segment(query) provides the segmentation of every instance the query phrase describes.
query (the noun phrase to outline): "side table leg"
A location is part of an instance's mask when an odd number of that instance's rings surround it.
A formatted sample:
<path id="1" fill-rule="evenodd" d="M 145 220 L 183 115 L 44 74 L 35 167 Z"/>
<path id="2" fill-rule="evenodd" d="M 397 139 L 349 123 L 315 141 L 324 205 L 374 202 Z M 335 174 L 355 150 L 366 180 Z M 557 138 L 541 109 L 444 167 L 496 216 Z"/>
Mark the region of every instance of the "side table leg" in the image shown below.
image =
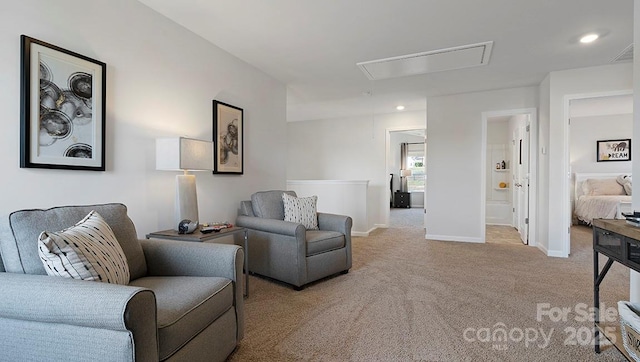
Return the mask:
<path id="1" fill-rule="evenodd" d="M 244 229 L 244 235 L 245 267 L 245 295 L 248 299 L 249 295 L 249 261 L 248 252 L 249 254 L 248 247 L 248 230 Z"/>

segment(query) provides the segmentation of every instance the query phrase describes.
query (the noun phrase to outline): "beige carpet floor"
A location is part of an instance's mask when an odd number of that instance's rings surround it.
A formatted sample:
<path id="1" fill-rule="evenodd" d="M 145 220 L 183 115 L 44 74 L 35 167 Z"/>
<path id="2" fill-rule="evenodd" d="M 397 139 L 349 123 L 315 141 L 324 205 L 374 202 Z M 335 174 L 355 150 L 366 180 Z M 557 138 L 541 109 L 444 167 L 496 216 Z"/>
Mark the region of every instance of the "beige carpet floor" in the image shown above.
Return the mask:
<path id="1" fill-rule="evenodd" d="M 353 267 L 349 273 L 315 283 L 298 292 L 278 283 L 252 276 L 250 298 L 246 299 L 246 335 L 236 351 L 230 357 L 230 361 L 622 361 L 621 355 L 610 345 L 599 356 L 594 353 L 592 345 L 592 323 L 581 319 L 581 311 L 593 303 L 591 233 L 588 227 L 576 227 L 572 233 L 572 253 L 569 259 L 549 258 L 533 247 L 486 243 L 476 244 L 425 240 L 422 227 L 392 227 L 375 231 L 368 237 L 353 238 Z M 616 301 L 628 298 L 629 271 L 615 263 L 601 287 L 601 300 L 609 307 L 616 307 Z M 561 307 L 569 311 L 564 318 L 553 322 L 548 315 L 537 316 L 539 309 L 556 313 Z M 509 333 L 505 339 L 498 338 L 504 329 Z"/>

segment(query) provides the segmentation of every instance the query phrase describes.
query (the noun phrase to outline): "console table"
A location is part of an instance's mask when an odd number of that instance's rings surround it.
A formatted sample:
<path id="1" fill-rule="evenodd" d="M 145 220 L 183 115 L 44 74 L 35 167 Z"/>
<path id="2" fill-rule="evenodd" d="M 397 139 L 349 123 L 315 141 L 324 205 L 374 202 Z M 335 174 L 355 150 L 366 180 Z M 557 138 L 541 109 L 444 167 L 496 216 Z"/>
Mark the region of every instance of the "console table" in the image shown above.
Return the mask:
<path id="1" fill-rule="evenodd" d="M 166 230 L 153 232 L 146 235 L 146 239 L 152 239 L 150 238 L 181 241 L 204 242 L 227 236 L 232 236 L 237 233 L 243 233 L 244 237 L 244 258 L 245 280 L 245 297 L 249 298 L 249 271 L 248 248 L 248 229 L 241 227 L 235 227 L 226 228 L 216 232 L 207 233 L 203 233 L 198 230 L 190 234 L 180 234 L 175 230 Z"/>
<path id="2" fill-rule="evenodd" d="M 595 352 L 600 353 L 599 335 L 600 331 L 628 360 L 632 360 L 628 354 L 624 347 L 619 325 L 608 325 L 605 323 L 600 323 L 600 318 L 599 309 L 600 305 L 599 294 L 599 287 L 614 261 L 624 265 L 633 270 L 640 272 L 640 228 L 627 224 L 626 220 L 594 219 L 593 224 L 594 273 L 594 288 L 595 324 L 594 328 L 595 346 Z M 599 267 L 599 253 L 607 256 L 608 260 L 600 271 Z M 617 332 L 612 336 L 607 333 L 614 329 Z M 616 327 L 610 328 L 607 332 L 606 326 Z"/>

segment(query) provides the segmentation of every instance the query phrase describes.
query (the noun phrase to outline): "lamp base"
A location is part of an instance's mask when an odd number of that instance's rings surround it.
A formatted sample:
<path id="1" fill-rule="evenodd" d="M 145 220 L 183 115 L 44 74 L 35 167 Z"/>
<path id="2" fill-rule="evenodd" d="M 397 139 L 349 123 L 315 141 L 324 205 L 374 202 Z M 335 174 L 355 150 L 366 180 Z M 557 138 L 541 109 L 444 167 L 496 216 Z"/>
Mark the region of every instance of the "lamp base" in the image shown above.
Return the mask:
<path id="1" fill-rule="evenodd" d="M 175 230 L 178 230 L 178 226 L 181 221 L 186 219 L 194 222 L 199 220 L 198 215 L 198 209 L 196 187 L 196 179 L 195 175 L 186 174 L 188 175 L 177 175 L 176 178 L 175 220 Z"/>

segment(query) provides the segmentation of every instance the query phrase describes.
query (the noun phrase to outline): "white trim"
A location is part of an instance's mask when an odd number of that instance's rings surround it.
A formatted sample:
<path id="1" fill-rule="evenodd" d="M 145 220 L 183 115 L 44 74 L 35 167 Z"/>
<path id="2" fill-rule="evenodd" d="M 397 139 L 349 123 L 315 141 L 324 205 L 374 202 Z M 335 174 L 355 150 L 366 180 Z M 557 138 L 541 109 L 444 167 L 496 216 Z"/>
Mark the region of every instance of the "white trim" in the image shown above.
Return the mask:
<path id="1" fill-rule="evenodd" d="M 562 238 L 561 242 L 562 246 L 561 250 L 556 252 L 548 252 L 547 255 L 559 257 L 568 257 L 570 253 L 570 228 L 572 219 L 571 210 L 571 200 L 570 193 L 571 179 L 569 145 L 570 145 L 569 123 L 570 119 L 570 102 L 573 100 L 629 95 L 633 95 L 633 90 L 621 90 L 614 91 L 574 94 L 568 94 L 563 97 L 563 124 L 561 137 L 563 153 L 562 172 L 564 182 L 561 188 L 561 200 L 565 200 L 560 204 L 562 205 L 561 230 L 566 230 L 567 232 L 562 232 Z M 553 235 L 548 236 L 553 238 Z"/>
<path id="2" fill-rule="evenodd" d="M 376 225 L 367 231 L 366 232 L 354 231 L 351 232 L 351 236 L 360 237 L 368 237 L 370 233 L 377 229 L 378 228 L 377 223 Z"/>
<path id="3" fill-rule="evenodd" d="M 372 231 L 378 228 L 389 228 L 389 225 L 387 224 L 374 224 L 374 229 L 373 227 Z"/>
<path id="4" fill-rule="evenodd" d="M 538 181 L 537 177 L 538 161 L 538 156 L 537 152 L 538 146 L 538 114 L 536 108 L 526 108 L 522 109 L 518 109 L 482 112 L 482 123 L 481 168 L 483 171 L 486 167 L 486 158 L 487 126 L 488 118 L 506 116 L 511 116 L 525 114 L 529 115 L 529 151 L 530 162 L 529 167 L 529 218 L 528 237 L 530 246 L 537 246 L 537 227 L 539 221 L 537 193 Z M 482 239 L 486 239 L 486 175 L 481 172 L 481 223 Z"/>
<path id="5" fill-rule="evenodd" d="M 426 234 L 425 238 L 430 240 L 443 241 L 468 242 L 466 243 L 482 243 L 486 242 L 482 238 L 468 237 L 458 236 L 442 235 L 438 235 Z"/>
<path id="6" fill-rule="evenodd" d="M 552 257 L 564 258 L 568 258 L 568 254 L 567 256 L 563 251 L 547 251 L 547 256 Z"/>

